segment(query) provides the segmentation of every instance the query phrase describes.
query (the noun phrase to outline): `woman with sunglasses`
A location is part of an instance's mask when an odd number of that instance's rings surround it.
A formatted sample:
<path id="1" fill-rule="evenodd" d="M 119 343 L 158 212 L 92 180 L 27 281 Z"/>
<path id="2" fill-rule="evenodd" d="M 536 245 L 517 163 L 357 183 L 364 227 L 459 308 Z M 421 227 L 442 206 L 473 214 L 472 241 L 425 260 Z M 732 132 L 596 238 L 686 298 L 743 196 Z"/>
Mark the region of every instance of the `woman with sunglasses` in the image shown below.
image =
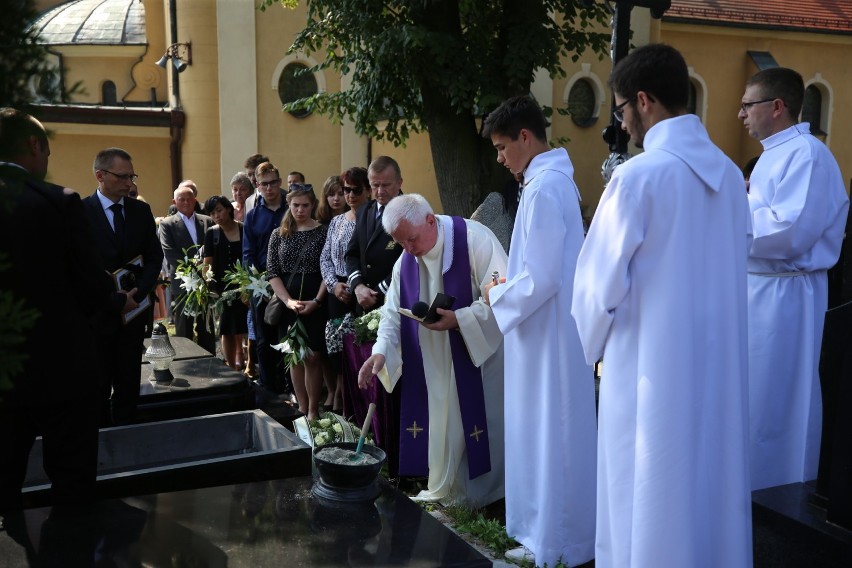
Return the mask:
<path id="1" fill-rule="evenodd" d="M 347 275 L 344 256 L 355 227 L 356 212 L 370 200 L 370 189 L 366 168 L 354 167 L 346 170 L 340 176 L 344 197 L 349 210 L 332 218 L 328 230 L 327 239 L 320 258 L 320 265 L 328 294 L 328 322 L 326 326 L 326 345 L 332 372 L 337 378 L 333 406 L 336 411 L 342 410 L 343 335 L 351 326 L 351 316 L 356 305 L 346 283 Z"/>

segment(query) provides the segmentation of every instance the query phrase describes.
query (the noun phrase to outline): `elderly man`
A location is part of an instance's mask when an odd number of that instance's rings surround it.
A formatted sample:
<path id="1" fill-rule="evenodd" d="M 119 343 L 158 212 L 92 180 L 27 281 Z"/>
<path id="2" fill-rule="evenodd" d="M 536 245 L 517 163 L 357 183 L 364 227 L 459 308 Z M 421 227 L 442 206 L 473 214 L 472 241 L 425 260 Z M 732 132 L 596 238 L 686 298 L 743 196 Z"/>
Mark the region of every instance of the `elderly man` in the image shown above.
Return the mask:
<path id="1" fill-rule="evenodd" d="M 492 271 L 505 272 L 507 258 L 493 232 L 474 221 L 434 214 L 424 197 L 414 194 L 390 200 L 383 215 L 382 226 L 405 251 L 394 266 L 373 353 L 359 371 L 359 387 L 366 388 L 375 374 L 389 392 L 402 380 L 399 474 L 428 477 L 428 487 L 415 497 L 419 500 L 482 506 L 501 498 L 504 494 L 502 336 L 488 305 L 481 299 L 482 287 L 491 280 Z M 452 310 L 438 309 L 439 320 L 428 325 L 400 315 L 397 308 L 410 308 L 418 301 L 430 303 L 438 292 L 456 297 Z"/>
<path id="2" fill-rule="evenodd" d="M 792 69 L 772 68 L 757 73 L 747 83 L 738 115 L 751 136 L 759 140 L 765 149 L 750 176 L 749 204 L 753 218 L 754 239 L 748 261 L 749 388 L 752 490 L 816 479 L 820 444 L 822 405 L 818 370 L 824 318 L 827 307 L 827 272 L 838 260 L 849 204 L 840 170 L 827 146 L 811 135 L 808 123 L 797 123 L 804 96 L 803 78 Z"/>
<path id="3" fill-rule="evenodd" d="M 186 256 L 192 257 L 201 253 L 206 231 L 213 223 L 211 218 L 196 212 L 197 199 L 191 187 L 187 183 L 178 186 L 173 195 L 173 203 L 176 208 L 176 213 L 162 220 L 159 226 L 159 236 L 166 262 L 166 266 L 171 283 L 171 294 L 176 336 L 194 339 L 197 334 L 196 342 L 203 348 L 212 354 L 216 352 L 215 338 L 212 329 L 207 329 L 205 315 L 191 316 L 182 314 L 183 302 L 181 296 L 181 280 L 175 277 L 178 263 Z"/>
<path id="4" fill-rule="evenodd" d="M 379 156 L 368 167 L 368 178 L 371 189 L 375 194 L 375 200 L 365 207 L 359 208 L 356 219 L 356 225 L 345 256 L 349 289 L 355 293 L 358 313 L 368 312 L 381 306 L 390 281 L 392 267 L 403 250 L 382 227 L 381 219 L 384 208 L 389 202 L 400 194 L 403 182 L 399 165 L 394 159 L 387 156 Z"/>
<path id="5" fill-rule="evenodd" d="M 141 312 L 136 309 L 147 301 L 162 268 L 163 252 L 157 237 L 155 222 L 148 203 L 128 197 L 137 177 L 130 155 L 120 148 L 108 148 L 98 153 L 92 166 L 98 185 L 97 191 L 82 201 L 97 244 L 95 248 L 107 270 L 113 272 L 124 268 L 137 257 L 141 259 L 141 269 L 137 270 L 135 294 L 115 293 L 113 298 L 114 308 L 99 325 L 105 381 L 102 387 L 102 399 L 105 404 L 101 426 L 108 426 L 110 418 L 108 411 L 111 391 L 111 421 L 116 424 L 130 423 L 134 419 L 141 378 L 141 356 L 146 324 L 151 320 L 150 305 Z M 136 314 L 131 320 L 121 314 Z"/>

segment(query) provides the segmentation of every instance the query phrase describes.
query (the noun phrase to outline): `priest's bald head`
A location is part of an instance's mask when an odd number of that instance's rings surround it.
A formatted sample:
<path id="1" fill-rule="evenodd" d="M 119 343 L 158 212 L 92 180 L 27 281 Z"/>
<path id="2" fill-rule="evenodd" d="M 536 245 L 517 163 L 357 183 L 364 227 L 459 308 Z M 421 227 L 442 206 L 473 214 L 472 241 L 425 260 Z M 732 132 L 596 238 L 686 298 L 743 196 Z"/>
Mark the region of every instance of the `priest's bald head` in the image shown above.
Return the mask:
<path id="1" fill-rule="evenodd" d="M 429 252 L 435 245 L 437 241 L 437 221 L 432 208 L 428 202 L 421 194 L 408 194 L 397 197 L 389 201 L 382 215 L 382 224 L 385 231 L 410 254 L 416 257 L 422 256 Z"/>

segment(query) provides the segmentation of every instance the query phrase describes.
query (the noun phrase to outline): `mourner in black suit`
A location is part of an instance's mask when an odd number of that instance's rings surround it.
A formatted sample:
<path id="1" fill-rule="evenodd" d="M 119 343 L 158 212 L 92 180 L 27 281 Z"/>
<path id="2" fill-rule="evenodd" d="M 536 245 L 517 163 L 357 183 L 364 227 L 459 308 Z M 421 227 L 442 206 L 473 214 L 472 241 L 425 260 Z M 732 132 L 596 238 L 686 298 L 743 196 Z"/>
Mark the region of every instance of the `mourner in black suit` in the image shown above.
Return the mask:
<path id="1" fill-rule="evenodd" d="M 176 213 L 161 220 L 159 228 L 159 238 L 166 261 L 166 265 L 171 284 L 171 299 L 175 304 L 172 310 L 176 335 L 194 340 L 197 333 L 197 344 L 212 354 L 216 352 L 214 329 L 207 329 L 204 316 L 186 316 L 182 314 L 181 280 L 174 277 L 177 265 L 187 254 L 191 257 L 197 255 L 201 256 L 206 230 L 214 224 L 209 216 L 196 213 L 197 201 L 191 187 L 180 185 L 174 192 L 173 202 L 177 209 Z M 190 225 L 194 231 L 194 236 L 190 230 Z"/>
<path id="2" fill-rule="evenodd" d="M 113 424 L 125 424 L 133 421 L 139 395 L 141 371 L 141 357 L 146 323 L 152 316 L 152 304 L 124 324 L 122 315 L 132 311 L 148 298 L 156 282 L 162 266 L 163 254 L 157 234 L 154 218 L 148 203 L 127 197 L 136 177 L 130 155 L 120 148 L 108 148 L 98 153 L 93 166 L 98 185 L 96 192 L 82 201 L 97 244 L 96 248 L 106 269 L 111 272 L 124 268 L 133 260 L 140 256 L 142 263 L 141 269 L 135 270 L 135 280 L 130 295 L 117 291 L 113 294 L 110 312 L 103 317 L 99 327 L 100 361 L 103 365 L 105 380 L 101 384 L 102 414 L 102 426 L 109 423 L 110 415 Z"/>
<path id="3" fill-rule="evenodd" d="M 381 306 L 391 278 L 393 266 L 403 249 L 383 230 L 380 218 L 384 205 L 401 193 L 402 179 L 399 166 L 395 160 L 386 156 L 380 156 L 371 163 L 368 169 L 368 177 L 371 189 L 375 194 L 375 200 L 365 207 L 359 208 L 356 219 L 356 225 L 345 256 L 349 290 L 353 292 L 358 303 L 357 313 L 367 312 Z"/>
<path id="4" fill-rule="evenodd" d="M 22 302 L 25 309 L 38 311 L 34 326 L 24 332 L 21 344 L 14 346 L 14 354 L 25 356 L 21 369 L 13 369 L 6 353 L 3 359 L 4 371 L 12 371 L 11 383 L 0 386 L 0 514 L 21 508 L 21 489 L 35 436 L 43 435 L 43 465 L 52 483 L 52 500 L 56 505 L 70 504 L 93 499 L 97 464 L 97 435 L 98 383 L 92 315 L 106 309 L 113 290 L 112 280 L 91 250 L 95 248 L 78 194 L 44 181 L 50 149 L 42 124 L 23 112 L 8 108 L 0 110 L 0 251 L 7 266 L 1 276 L 3 294 Z"/>

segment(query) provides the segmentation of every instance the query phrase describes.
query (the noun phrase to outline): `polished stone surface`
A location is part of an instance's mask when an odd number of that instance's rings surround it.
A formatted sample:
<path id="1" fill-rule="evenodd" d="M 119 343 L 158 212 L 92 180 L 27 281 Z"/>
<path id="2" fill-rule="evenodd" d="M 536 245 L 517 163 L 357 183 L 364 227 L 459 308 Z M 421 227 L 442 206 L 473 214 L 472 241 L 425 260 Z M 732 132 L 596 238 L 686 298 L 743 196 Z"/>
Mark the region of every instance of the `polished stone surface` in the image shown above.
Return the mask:
<path id="1" fill-rule="evenodd" d="M 39 566 L 95 566 L 99 566 L 196 567 L 264 567 L 409 566 L 425 567 L 438 566 L 491 567 L 491 562 L 400 492 L 382 481 L 381 493 L 374 503 L 341 506 L 325 502 L 311 495 L 311 477 L 287 479 L 104 501 L 90 512 L 67 512 L 45 509 L 26 509 L 22 518 L 6 520 L 6 532 L 0 532 L 0 558 L 4 567 L 15 568 L 27 566 L 27 549 Z"/>
<path id="2" fill-rule="evenodd" d="M 142 365 L 142 377 L 137 412 L 137 421 L 142 422 L 180 418 L 252 409 L 256 406 L 252 382 L 239 372 L 232 370 L 219 359 L 214 357 L 174 361 L 170 368 L 175 378 L 171 384 L 161 385 L 155 383 L 152 365 Z"/>
<path id="3" fill-rule="evenodd" d="M 264 412 L 255 410 L 101 429 L 99 435 L 97 497 L 129 497 L 135 495 L 216 486 L 228 483 L 238 483 L 307 475 L 311 473 L 311 447 Z M 27 473 L 24 483 L 24 498 L 27 506 L 45 506 L 50 504 L 49 481 L 42 465 L 42 440 L 38 437 L 30 455 Z"/>
<path id="4" fill-rule="evenodd" d="M 175 336 L 170 336 L 169 340 L 176 353 L 174 361 L 180 361 L 188 359 L 213 358 L 214 355 L 201 347 L 193 341 L 187 338 Z M 150 345 L 151 339 L 147 337 L 144 341 L 145 350 Z M 143 353 L 141 360 L 143 364 L 149 364 L 145 358 Z"/>
<path id="5" fill-rule="evenodd" d="M 852 566 L 852 532 L 826 521 L 825 511 L 810 503 L 814 490 L 812 483 L 794 483 L 787 485 L 767 488 L 752 493 L 753 526 L 754 534 L 754 568 L 805 567 L 838 568 Z"/>

